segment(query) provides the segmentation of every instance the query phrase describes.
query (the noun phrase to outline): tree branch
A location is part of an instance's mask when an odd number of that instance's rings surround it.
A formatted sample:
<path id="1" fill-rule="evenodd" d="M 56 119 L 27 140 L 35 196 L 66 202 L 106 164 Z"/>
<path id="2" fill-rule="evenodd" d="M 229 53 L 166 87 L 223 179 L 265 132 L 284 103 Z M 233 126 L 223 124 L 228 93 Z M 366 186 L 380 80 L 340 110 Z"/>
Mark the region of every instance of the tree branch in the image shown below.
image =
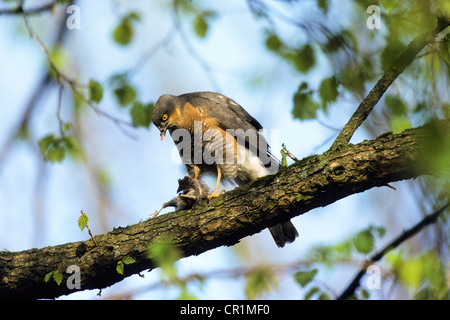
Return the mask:
<path id="1" fill-rule="evenodd" d="M 447 203 L 437 211 L 425 217 L 418 223 L 411 228 L 403 232 L 396 238 L 391 242 L 385 246 L 382 250 L 374 254 L 370 259 L 366 261 L 361 269 L 346 289 L 342 293 L 336 300 L 340 300 L 347 299 L 353 295 L 355 291 L 359 286 L 361 278 L 365 275 L 366 271 L 369 266 L 383 258 L 388 252 L 397 247 L 404 242 L 419 232 L 425 227 L 431 224 L 436 222 L 439 216 L 446 210 L 450 203 Z"/>
<path id="2" fill-rule="evenodd" d="M 196 255 L 220 246 L 229 246 L 237 243 L 240 239 L 318 207 L 325 206 L 350 195 L 395 181 L 413 178 L 423 174 L 434 174 L 439 168 L 423 165 L 430 158 L 430 143 L 437 154 L 445 145 L 437 143 L 437 132 L 441 138 L 450 141 L 450 120 L 443 120 L 425 126 L 405 131 L 400 134 L 385 134 L 376 139 L 355 145 L 347 145 L 335 151 L 308 157 L 271 176 L 267 176 L 228 192 L 212 201 L 189 210 L 170 213 L 124 228 L 120 227 L 106 234 L 95 236 L 97 247 L 92 240 L 18 252 L 0 252 L 0 298 L 52 298 L 77 291 L 68 289 L 65 282 L 67 278 L 66 270 L 69 265 L 77 265 L 81 271 L 81 290 L 107 287 L 133 274 L 155 267 L 147 251 L 148 245 L 169 240 L 180 252 L 182 257 Z M 44 276 L 55 269 L 64 275 L 64 280 L 59 286 L 53 281 L 44 282 Z M 116 272 L 116 265 L 126 256 L 132 257 L 135 262 L 125 266 L 123 275 Z"/>
<path id="3" fill-rule="evenodd" d="M 30 15 L 39 14 L 46 11 L 51 11 L 56 4 L 56 2 L 51 2 L 49 3 L 35 8 L 24 10 L 20 4 L 17 8 L 9 9 L 4 9 L 0 10 L 0 15 L 4 15 L 23 14 Z"/>
<path id="4" fill-rule="evenodd" d="M 368 116 L 378 102 L 389 87 L 408 65 L 413 62 L 417 54 L 428 44 L 434 41 L 436 35 L 442 31 L 450 25 L 450 19 L 440 19 L 438 25 L 438 27 L 422 34 L 411 41 L 405 50 L 401 54 L 398 59 L 398 63 L 383 74 L 383 75 L 373 88 L 360 104 L 350 119 L 341 131 L 333 143 L 330 149 L 334 150 L 343 145 L 348 143 L 355 132 Z"/>

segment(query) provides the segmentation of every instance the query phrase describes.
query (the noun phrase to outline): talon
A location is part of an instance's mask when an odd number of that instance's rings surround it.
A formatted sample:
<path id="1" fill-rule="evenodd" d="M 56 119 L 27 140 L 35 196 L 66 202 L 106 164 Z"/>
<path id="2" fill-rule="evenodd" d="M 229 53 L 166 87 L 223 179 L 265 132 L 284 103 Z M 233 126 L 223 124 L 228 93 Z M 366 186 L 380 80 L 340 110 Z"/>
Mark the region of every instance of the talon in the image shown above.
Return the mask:
<path id="1" fill-rule="evenodd" d="M 149 219 L 152 219 L 156 217 L 162 210 L 164 208 L 160 208 L 162 209 L 155 211 L 155 213 L 149 217 L 151 218 Z"/>
<path id="2" fill-rule="evenodd" d="M 225 189 L 223 189 L 219 192 L 216 192 L 208 196 L 208 199 L 211 200 L 212 198 L 220 196 L 221 194 L 225 192 Z"/>
<path id="3" fill-rule="evenodd" d="M 225 190 L 223 188 L 219 193 L 219 190 L 222 174 L 220 167 L 217 167 L 217 181 L 216 188 L 214 193 L 208 196 L 208 198 L 209 200 L 215 197 L 217 197 L 222 194 Z"/>

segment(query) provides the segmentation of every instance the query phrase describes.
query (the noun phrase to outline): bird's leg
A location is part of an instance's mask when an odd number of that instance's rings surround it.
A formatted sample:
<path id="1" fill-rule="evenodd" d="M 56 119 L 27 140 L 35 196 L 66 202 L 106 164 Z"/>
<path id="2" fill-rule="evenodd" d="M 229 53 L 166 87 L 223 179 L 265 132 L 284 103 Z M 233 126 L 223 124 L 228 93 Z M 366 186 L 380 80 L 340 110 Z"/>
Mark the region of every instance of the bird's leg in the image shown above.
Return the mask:
<path id="1" fill-rule="evenodd" d="M 214 193 L 208 196 L 209 200 L 210 199 L 214 197 L 217 197 L 225 191 L 226 190 L 222 189 L 219 194 L 219 191 L 220 185 L 222 174 L 222 173 L 218 165 L 217 168 L 217 181 L 216 188 Z"/>
<path id="2" fill-rule="evenodd" d="M 157 211 L 155 211 L 155 213 L 150 216 L 150 219 L 152 219 L 156 217 L 161 212 L 164 207 L 163 207 Z"/>
<path id="3" fill-rule="evenodd" d="M 193 170 L 194 174 L 194 179 L 198 180 L 197 179 L 199 178 L 201 171 L 201 170 L 198 166 L 194 166 Z"/>

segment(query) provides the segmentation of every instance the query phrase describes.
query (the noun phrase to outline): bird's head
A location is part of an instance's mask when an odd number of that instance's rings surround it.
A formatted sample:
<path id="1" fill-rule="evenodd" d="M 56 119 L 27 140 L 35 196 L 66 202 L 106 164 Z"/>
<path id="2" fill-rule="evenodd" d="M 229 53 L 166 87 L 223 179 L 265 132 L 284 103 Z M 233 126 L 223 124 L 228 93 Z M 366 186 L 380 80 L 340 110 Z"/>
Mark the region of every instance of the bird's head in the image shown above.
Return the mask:
<path id="1" fill-rule="evenodd" d="M 157 101 L 154 106 L 152 114 L 152 120 L 155 125 L 160 131 L 161 140 L 163 139 L 166 133 L 167 129 L 173 125 L 171 121 L 170 117 L 174 110 L 176 105 L 176 96 L 172 95 L 162 95 Z"/>

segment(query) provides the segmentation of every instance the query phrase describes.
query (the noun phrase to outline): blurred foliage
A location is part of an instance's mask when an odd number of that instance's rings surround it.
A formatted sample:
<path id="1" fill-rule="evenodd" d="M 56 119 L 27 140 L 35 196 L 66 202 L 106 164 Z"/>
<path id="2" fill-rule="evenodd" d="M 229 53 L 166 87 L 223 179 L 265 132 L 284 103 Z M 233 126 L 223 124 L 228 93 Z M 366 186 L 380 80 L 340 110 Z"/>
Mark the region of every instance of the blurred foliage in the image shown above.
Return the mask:
<path id="1" fill-rule="evenodd" d="M 148 256 L 154 263 L 155 267 L 159 267 L 160 277 L 160 282 L 167 287 L 176 288 L 176 299 L 187 300 L 194 300 L 198 298 L 192 291 L 192 285 L 195 279 L 195 283 L 201 286 L 203 280 L 200 276 L 194 275 L 188 278 L 183 278 L 179 275 L 178 264 L 181 254 L 178 248 L 177 248 L 169 241 L 162 241 L 150 244 L 148 248 Z"/>
<path id="2" fill-rule="evenodd" d="M 415 299 L 431 299 L 446 300 L 450 299 L 450 290 L 446 273 L 447 267 L 443 263 L 441 259 L 435 251 L 431 250 L 424 251 L 423 253 L 409 256 L 399 249 L 388 254 L 385 260 L 390 266 L 396 279 L 413 294 Z"/>
<path id="3" fill-rule="evenodd" d="M 264 294 L 276 289 L 279 281 L 275 272 L 270 268 L 259 267 L 252 270 L 248 273 L 246 277 L 245 294 L 248 299 L 254 299 L 259 297 Z"/>
<path id="4" fill-rule="evenodd" d="M 293 96 L 294 107 L 292 111 L 292 115 L 296 118 L 303 120 L 314 119 L 316 118 L 316 113 L 319 108 L 319 104 L 312 99 L 312 91 L 308 88 L 308 84 L 306 82 L 302 82 L 299 87 L 297 92 Z"/>
<path id="5" fill-rule="evenodd" d="M 118 24 L 115 28 L 113 32 L 113 38 L 116 43 L 122 46 L 128 45 L 132 42 L 134 35 L 134 27 L 133 23 L 140 20 L 139 14 L 135 12 L 132 12 L 122 17 Z"/>
<path id="6" fill-rule="evenodd" d="M 336 263 L 346 261 L 351 261 L 356 257 L 361 257 L 361 254 L 366 256 L 373 252 L 375 248 L 376 239 L 381 239 L 384 235 L 386 230 L 382 227 L 371 225 L 359 231 L 352 236 L 340 242 L 335 244 L 316 247 L 310 250 L 308 260 L 319 262 L 327 266 L 331 266 Z"/>
<path id="7" fill-rule="evenodd" d="M 294 278 L 297 283 L 300 284 L 301 287 L 304 287 L 313 280 L 316 275 L 318 271 L 318 269 L 313 269 L 309 271 L 299 271 L 294 274 Z"/>
<path id="8" fill-rule="evenodd" d="M 312 121 L 328 117 L 342 111 L 342 105 L 349 102 L 356 107 L 383 74 L 402 63 L 398 57 L 414 38 L 438 25 L 440 17 L 450 17 L 450 2 L 439 0 L 365 0 L 346 2 L 346 14 L 340 11 L 341 2 L 328 0 L 271 2 L 262 0 L 247 0 L 248 7 L 260 29 L 261 47 L 254 50 L 263 50 L 272 55 L 279 65 L 288 68 L 299 79 L 290 93 L 292 104 L 287 111 L 300 121 Z M 131 72 L 116 69 L 112 65 L 107 80 L 92 79 L 89 75 L 79 76 L 71 68 L 75 59 L 61 41 L 48 48 L 45 57 L 55 67 L 46 70 L 59 85 L 72 93 L 74 111 L 69 122 L 63 122 L 55 116 L 56 130 L 38 138 L 38 146 L 43 159 L 50 162 L 60 162 L 70 157 L 76 159 L 84 158 L 83 142 L 74 130 L 80 110 L 85 106 L 91 106 L 97 111 L 102 107 L 107 96 L 111 95 L 119 111 L 125 111 L 133 126 L 151 129 L 153 101 L 145 100 Z M 389 130 L 397 133 L 436 119 L 450 118 L 449 88 L 450 68 L 450 35 L 448 31 L 425 48 L 389 89 L 370 116 L 370 121 L 363 125 L 369 135 Z M 382 261 L 387 278 L 408 291 L 411 297 L 419 299 L 449 299 L 448 258 L 448 239 L 444 237 L 444 249 L 428 248 L 400 248 L 390 252 Z M 367 259 L 374 251 L 385 234 L 385 227 L 369 226 L 338 243 L 328 244 L 309 250 L 304 264 L 291 270 L 292 280 L 305 291 L 304 299 L 329 299 L 335 297 L 321 280 L 327 270 L 338 265 Z M 167 8 L 174 17 L 174 28 L 183 37 L 192 36 L 203 43 L 213 35 L 211 31 L 222 15 L 226 15 L 216 3 L 204 1 L 173 0 Z M 196 298 L 190 283 L 202 284 L 205 279 L 200 276 L 182 277 L 179 273 L 177 261 L 181 253 L 169 243 L 163 242 L 149 248 L 149 256 L 160 269 L 160 283 L 177 289 L 177 298 Z M 119 14 L 108 35 L 121 51 L 132 48 L 138 34 L 136 30 L 143 27 L 146 18 L 138 9 Z M 278 288 L 280 277 L 274 268 L 257 267 L 241 274 L 245 279 L 243 294 L 250 299 L 260 298 Z M 431 165 L 441 169 L 449 166 L 450 158 L 450 139 L 436 131 L 435 139 L 428 145 L 430 157 L 426 159 L 424 165 Z M 442 203 L 449 200 L 450 176 L 446 173 L 423 181 L 430 204 Z M 381 12 L 381 30 L 366 29 L 367 8 L 371 5 L 379 5 Z M 354 298 L 365 299 L 372 298 L 371 290 L 362 285 L 355 294 Z M 29 137 L 28 118 L 21 122 L 17 135 L 35 141 Z M 123 273 L 127 265 L 134 262 L 131 257 L 126 257 L 117 264 L 117 272 Z M 98 173 L 104 185 L 109 185 L 107 174 L 103 171 Z M 53 271 L 46 276 L 46 281 L 52 278 L 58 282 L 59 274 Z M 448 215 L 443 217 L 442 228 L 448 234 Z M 189 26 L 188 32 L 181 33 L 183 23 Z M 285 151 L 282 155 L 283 166 L 287 165 Z M 67 0 L 57 0 L 59 4 L 71 2 Z M 87 78 L 88 84 L 77 83 Z M 140 69 L 139 58 L 137 62 L 135 68 Z M 348 118 L 354 110 L 347 110 Z M 302 15 L 304 10 L 311 14 Z"/>
<path id="9" fill-rule="evenodd" d="M 201 39 L 205 39 L 210 29 L 211 23 L 217 17 L 216 13 L 212 10 L 207 9 L 203 9 L 194 2 L 187 0 L 173 0 L 173 9 L 176 15 L 182 15 L 184 19 L 187 19 L 191 21 L 192 30 L 197 37 Z"/>
<path id="10" fill-rule="evenodd" d="M 81 154 L 81 150 L 79 145 L 77 141 L 74 137 L 70 136 L 57 137 L 53 134 L 49 134 L 43 138 L 39 141 L 39 148 L 44 159 L 53 162 L 60 162 L 66 158 L 66 153 L 75 158 L 79 157 Z"/>
<path id="11" fill-rule="evenodd" d="M 140 126 L 148 128 L 150 125 L 152 121 L 152 113 L 154 105 L 154 103 L 143 104 L 139 102 L 134 102 L 133 106 L 130 112 L 131 114 L 133 124 L 137 126 Z"/>
<path id="12" fill-rule="evenodd" d="M 269 27 L 265 32 L 265 45 L 268 50 L 298 73 L 300 79 L 298 88 L 293 94 L 292 116 L 304 122 L 314 120 L 321 116 L 327 116 L 341 104 L 353 98 L 355 108 L 382 75 L 404 63 L 398 59 L 410 42 L 421 34 L 438 26 L 440 17 L 450 17 L 450 3 L 446 1 L 429 0 L 387 1 L 354 1 L 351 6 L 358 14 L 352 14 L 350 23 L 341 24 L 329 23 L 337 16 L 332 17 L 332 1 L 317 1 L 318 13 L 310 19 L 293 20 L 288 13 L 273 12 L 265 2 L 251 1 L 254 14 L 259 19 L 267 19 Z M 374 127 L 374 123 L 395 133 L 438 119 L 450 119 L 449 93 L 450 71 L 450 35 L 448 28 L 434 42 L 425 47 L 386 93 L 370 116 L 372 121 L 362 125 L 370 132 L 381 132 Z M 416 299 L 448 299 L 448 240 L 444 237 L 443 249 L 427 250 L 421 253 L 409 253 L 407 248 L 395 250 L 386 261 L 395 277 L 394 283 L 405 287 Z M 378 238 L 384 237 L 385 228 L 372 226 L 362 230 L 343 242 L 311 249 L 309 261 L 316 261 L 315 265 L 333 267 L 346 261 L 353 261 L 362 255 L 368 257 L 373 251 Z M 450 149 L 450 139 L 437 128 L 435 138 L 430 138 L 428 156 L 422 165 L 431 166 L 441 173 L 443 169 L 450 170 L 450 157 L 446 151 Z M 425 179 L 435 205 L 449 200 L 449 174 L 441 174 L 439 178 Z M 329 294 L 313 281 L 306 282 L 311 274 L 314 281 L 321 273 L 300 271 L 293 277 L 299 284 L 308 288 L 304 298 L 323 298 Z M 284 33 L 280 32 L 274 17 L 282 16 L 284 22 L 296 26 L 298 30 L 307 35 L 305 42 L 293 42 Z M 378 5 L 381 12 L 381 30 L 370 30 L 364 27 L 368 14 L 363 14 L 370 5 Z M 311 74 L 318 66 L 318 61 L 328 61 L 329 71 L 319 73 L 323 78 L 313 81 L 309 80 Z M 354 298 L 369 299 L 372 291 L 361 285 Z M 448 223 L 442 223 L 443 233 L 448 232 Z M 397 253 L 397 260 L 392 260 Z"/>
<path id="13" fill-rule="evenodd" d="M 88 85 L 89 89 L 89 101 L 96 102 L 94 103 L 98 103 L 102 100 L 103 96 L 103 88 L 101 84 L 97 81 L 91 79 Z"/>

